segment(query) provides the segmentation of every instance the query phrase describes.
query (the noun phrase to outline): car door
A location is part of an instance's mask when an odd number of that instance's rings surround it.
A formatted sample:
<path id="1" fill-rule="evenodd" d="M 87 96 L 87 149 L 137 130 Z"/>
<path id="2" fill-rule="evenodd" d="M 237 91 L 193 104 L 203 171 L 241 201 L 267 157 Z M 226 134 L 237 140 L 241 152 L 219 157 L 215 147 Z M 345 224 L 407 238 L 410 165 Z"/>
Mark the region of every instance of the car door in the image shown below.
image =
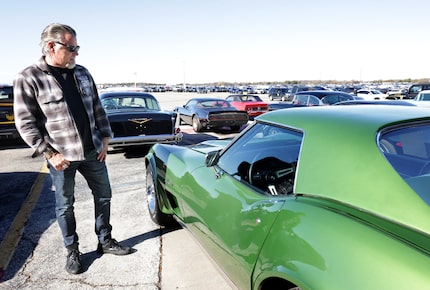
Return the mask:
<path id="1" fill-rule="evenodd" d="M 189 100 L 182 108 L 178 108 L 180 109 L 180 116 L 183 121 L 187 124 L 192 124 L 192 118 L 194 107 L 196 106 L 197 102 L 196 100 Z"/>
<path id="2" fill-rule="evenodd" d="M 180 200 L 187 201 L 180 205 L 187 226 L 210 253 L 226 273 L 232 273 L 230 277 L 239 288 L 250 288 L 250 277 L 261 247 L 282 206 L 286 200 L 294 198 L 292 194 L 295 172 L 301 140 L 301 134 L 277 127 L 257 123 L 222 154 L 217 165 L 210 167 L 199 167 L 187 176 L 186 181 L 181 184 Z"/>

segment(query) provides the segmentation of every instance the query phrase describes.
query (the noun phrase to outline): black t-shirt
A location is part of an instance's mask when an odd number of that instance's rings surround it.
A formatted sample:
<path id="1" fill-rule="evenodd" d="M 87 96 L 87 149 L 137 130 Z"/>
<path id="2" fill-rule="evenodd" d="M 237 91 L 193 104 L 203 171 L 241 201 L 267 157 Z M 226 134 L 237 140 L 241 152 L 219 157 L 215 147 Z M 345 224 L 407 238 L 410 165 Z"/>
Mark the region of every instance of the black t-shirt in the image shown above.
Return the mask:
<path id="1" fill-rule="evenodd" d="M 74 69 L 61 68 L 57 67 L 49 66 L 51 71 L 61 86 L 63 91 L 64 96 L 70 111 L 73 117 L 81 138 L 85 152 L 94 149 L 94 145 L 92 140 L 92 136 L 89 123 L 89 119 L 83 103 L 82 98 L 77 88 L 74 76 Z"/>

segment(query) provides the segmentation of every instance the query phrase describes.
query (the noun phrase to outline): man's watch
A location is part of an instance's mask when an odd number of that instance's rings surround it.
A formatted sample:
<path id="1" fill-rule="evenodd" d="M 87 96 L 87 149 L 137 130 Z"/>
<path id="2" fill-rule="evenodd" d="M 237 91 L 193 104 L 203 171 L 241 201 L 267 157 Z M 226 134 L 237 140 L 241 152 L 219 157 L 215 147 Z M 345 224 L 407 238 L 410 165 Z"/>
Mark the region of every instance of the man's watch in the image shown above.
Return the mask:
<path id="1" fill-rule="evenodd" d="M 57 152 L 50 148 L 47 148 L 43 153 L 44 157 L 49 160 L 50 159 L 54 156 Z"/>

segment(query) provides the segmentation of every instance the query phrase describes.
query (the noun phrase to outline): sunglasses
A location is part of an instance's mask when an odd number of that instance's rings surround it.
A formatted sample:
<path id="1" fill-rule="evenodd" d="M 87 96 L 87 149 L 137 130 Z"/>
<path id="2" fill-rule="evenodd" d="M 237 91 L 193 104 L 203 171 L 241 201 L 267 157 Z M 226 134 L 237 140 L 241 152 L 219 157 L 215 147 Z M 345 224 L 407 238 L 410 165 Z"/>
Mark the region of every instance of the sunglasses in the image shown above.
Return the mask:
<path id="1" fill-rule="evenodd" d="M 77 46 L 67 45 L 63 43 L 56 41 L 55 43 L 59 44 L 63 46 L 70 52 L 78 52 L 80 48 L 80 46 Z"/>

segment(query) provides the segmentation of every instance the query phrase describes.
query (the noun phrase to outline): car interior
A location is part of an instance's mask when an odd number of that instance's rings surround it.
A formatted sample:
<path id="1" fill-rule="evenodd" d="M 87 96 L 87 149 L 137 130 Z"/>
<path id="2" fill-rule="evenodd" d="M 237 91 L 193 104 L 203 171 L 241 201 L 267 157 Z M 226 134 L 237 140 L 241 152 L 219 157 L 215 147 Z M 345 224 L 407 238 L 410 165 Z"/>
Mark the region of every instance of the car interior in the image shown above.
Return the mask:
<path id="1" fill-rule="evenodd" d="M 247 184 L 255 188 L 260 192 L 270 195 L 285 195 L 292 194 L 293 190 L 296 168 L 302 137 L 302 133 L 271 125 L 261 124 L 257 124 L 252 127 L 248 133 L 237 141 L 222 154 L 218 163 L 219 167 L 238 180 Z"/>

